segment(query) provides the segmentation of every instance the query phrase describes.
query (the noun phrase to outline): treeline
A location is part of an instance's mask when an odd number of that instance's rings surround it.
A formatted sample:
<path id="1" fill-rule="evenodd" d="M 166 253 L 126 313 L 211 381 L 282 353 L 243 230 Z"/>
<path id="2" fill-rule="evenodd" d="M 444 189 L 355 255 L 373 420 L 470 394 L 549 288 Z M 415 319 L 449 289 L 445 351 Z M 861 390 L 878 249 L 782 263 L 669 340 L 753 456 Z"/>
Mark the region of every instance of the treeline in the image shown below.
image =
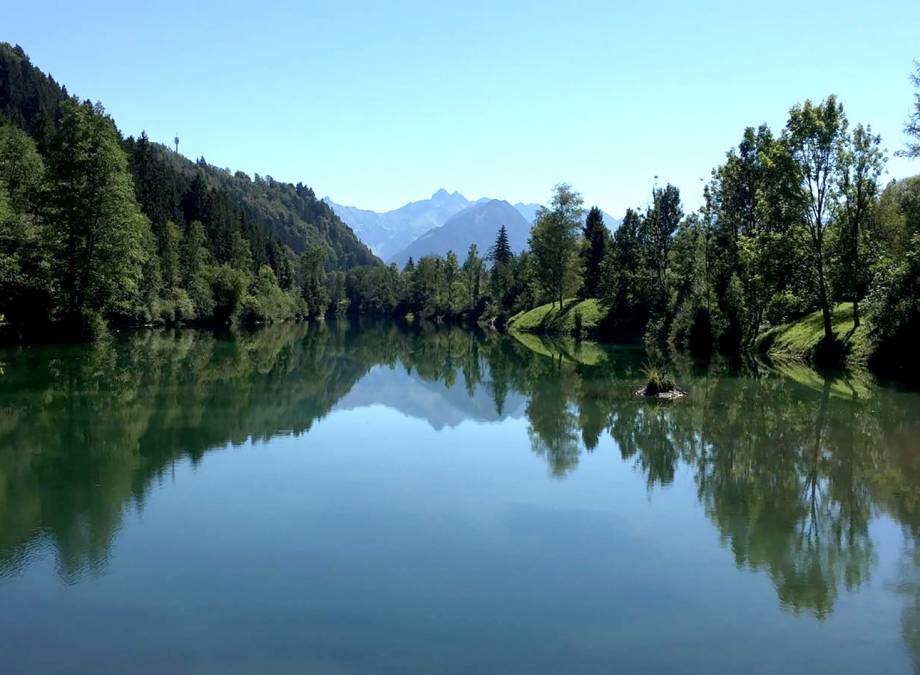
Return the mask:
<path id="1" fill-rule="evenodd" d="M 31 64 L 21 48 L 0 43 L 0 315 L 5 323 L 36 334 L 93 333 L 110 323 L 265 322 L 309 316 L 319 311 L 307 294 L 318 267 L 332 270 L 379 263 L 377 259 L 309 188 L 213 167 L 202 158 L 195 163 L 141 135 L 124 139 L 101 105 L 79 101 Z"/>
<path id="2" fill-rule="evenodd" d="M 569 185 L 560 185 L 535 219 L 527 251 L 514 256 L 502 230 L 491 248 L 412 260 L 402 269 L 384 266 L 309 188 L 213 167 L 201 158 L 196 164 L 145 137 L 123 139 L 101 106 L 75 100 L 51 78 L 34 68 L 20 48 L 0 43 L 0 313 L 5 324 L 58 336 L 57 325 L 85 335 L 111 323 L 268 322 L 346 312 L 505 324 L 518 312 L 549 302 L 561 306 L 570 299 L 598 299 L 604 316 L 595 329 L 602 337 L 667 342 L 699 352 L 737 353 L 751 348 L 764 330 L 821 311 L 824 337 L 813 356 L 835 362 L 847 353 L 850 336 L 836 333 L 831 319 L 837 302 L 851 302 L 854 328 L 871 339 L 873 354 L 903 355 L 920 335 L 920 178 L 881 185 L 886 158 L 877 135 L 861 124 L 851 128 L 841 104 L 833 97 L 792 107 L 784 128 L 775 133 L 766 126 L 746 128 L 738 145 L 712 173 L 701 210 L 686 214 L 675 185 L 654 186 L 648 205 L 628 210 L 621 225 L 611 234 L 596 207 L 585 214 L 581 197 Z M 920 93 L 905 131 L 920 139 Z M 920 143 L 912 143 L 902 153 L 920 157 Z"/>
<path id="3" fill-rule="evenodd" d="M 841 104 L 832 95 L 824 101 L 793 106 L 783 130 L 775 134 L 768 126 L 746 128 L 738 145 L 712 173 L 701 210 L 686 214 L 677 186 L 654 186 L 648 206 L 628 210 L 621 225 L 611 234 L 596 207 L 584 217 L 583 200 L 569 185 L 560 185 L 535 220 L 527 252 L 512 256 L 503 230 L 486 256 L 472 246 L 462 263 L 454 254 L 411 261 L 403 268 L 353 269 L 345 275 L 343 296 L 354 310 L 371 313 L 411 313 L 430 318 L 465 318 L 502 324 L 517 312 L 546 302 L 561 305 L 570 298 L 598 298 L 605 315 L 598 332 L 613 339 L 636 338 L 669 343 L 698 352 L 738 353 L 751 348 L 764 329 L 795 320 L 816 310 L 821 312 L 824 337 L 813 357 L 832 362 L 846 356 L 848 337 L 835 334 L 831 315 L 837 302 L 851 302 L 854 328 L 866 321 L 875 354 L 902 354 L 920 335 L 920 177 L 881 185 L 886 159 L 879 136 L 861 124 L 851 127 Z M 907 132 L 920 139 L 920 94 Z M 920 156 L 916 143 L 903 151 L 906 156 Z"/>

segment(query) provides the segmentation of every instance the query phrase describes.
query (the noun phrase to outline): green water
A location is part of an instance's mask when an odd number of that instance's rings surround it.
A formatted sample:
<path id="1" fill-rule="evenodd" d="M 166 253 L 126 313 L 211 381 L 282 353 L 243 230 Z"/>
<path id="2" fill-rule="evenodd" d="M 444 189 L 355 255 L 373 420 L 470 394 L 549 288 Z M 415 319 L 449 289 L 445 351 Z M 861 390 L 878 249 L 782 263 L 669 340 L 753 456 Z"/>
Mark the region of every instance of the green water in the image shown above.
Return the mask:
<path id="1" fill-rule="evenodd" d="M 802 367 L 672 364 L 688 398 L 660 405 L 636 399 L 645 355 L 634 349 L 556 343 L 447 329 L 332 324 L 324 327 L 282 326 L 235 337 L 192 331 L 127 333 L 97 346 L 42 346 L 0 352 L 0 674 L 142 673 L 898 673 L 915 671 L 920 655 L 920 395 L 855 376 L 827 380 Z"/>

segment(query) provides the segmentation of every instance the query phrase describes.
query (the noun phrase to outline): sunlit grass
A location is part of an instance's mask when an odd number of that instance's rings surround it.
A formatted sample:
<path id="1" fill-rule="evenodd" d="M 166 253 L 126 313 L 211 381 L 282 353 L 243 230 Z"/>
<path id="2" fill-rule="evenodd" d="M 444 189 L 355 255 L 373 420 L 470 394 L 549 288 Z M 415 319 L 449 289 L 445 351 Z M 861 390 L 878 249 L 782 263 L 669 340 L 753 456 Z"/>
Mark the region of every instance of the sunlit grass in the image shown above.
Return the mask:
<path id="1" fill-rule="evenodd" d="M 771 354 L 805 360 L 809 359 L 824 336 L 823 319 L 820 311 L 816 311 L 794 322 L 778 326 L 760 335 L 757 341 L 757 350 Z M 832 327 L 835 338 L 844 345 L 847 361 L 853 363 L 865 363 L 868 359 L 871 348 L 865 323 L 854 330 L 852 315 L 852 303 L 840 303 L 832 309 Z"/>
<path id="2" fill-rule="evenodd" d="M 512 317 L 509 325 L 512 330 L 528 332 L 566 334 L 575 334 L 579 315 L 581 319 L 581 326 L 583 331 L 590 332 L 597 328 L 604 315 L 604 310 L 597 299 L 591 299 L 579 301 L 573 297 L 564 301 L 561 310 L 558 303 L 551 303 L 542 305 L 525 312 L 520 313 Z"/>

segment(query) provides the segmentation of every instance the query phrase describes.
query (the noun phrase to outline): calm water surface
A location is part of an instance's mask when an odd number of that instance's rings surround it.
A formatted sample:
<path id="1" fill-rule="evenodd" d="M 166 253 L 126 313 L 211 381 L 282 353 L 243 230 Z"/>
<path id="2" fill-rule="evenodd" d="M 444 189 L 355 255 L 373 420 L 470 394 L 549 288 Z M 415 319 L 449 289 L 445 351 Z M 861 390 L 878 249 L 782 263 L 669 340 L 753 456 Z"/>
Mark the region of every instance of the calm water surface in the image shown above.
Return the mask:
<path id="1" fill-rule="evenodd" d="M 679 402 L 652 405 L 634 398 L 645 356 L 639 351 L 446 330 L 334 324 L 325 327 L 283 326 L 233 338 L 192 331 L 126 333 L 101 346 L 43 346 L 0 353 L 0 674 L 45 673 L 739 673 L 906 673 L 920 663 L 920 394 L 856 378 L 825 379 L 802 367 L 674 364 L 690 396 Z"/>

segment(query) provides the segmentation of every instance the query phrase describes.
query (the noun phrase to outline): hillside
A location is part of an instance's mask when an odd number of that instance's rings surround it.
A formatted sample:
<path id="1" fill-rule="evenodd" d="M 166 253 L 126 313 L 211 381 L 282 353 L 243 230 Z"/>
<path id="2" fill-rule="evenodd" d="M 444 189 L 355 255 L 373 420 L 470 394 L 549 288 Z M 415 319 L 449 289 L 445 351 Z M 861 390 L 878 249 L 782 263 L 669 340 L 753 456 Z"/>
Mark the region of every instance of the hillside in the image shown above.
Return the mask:
<path id="1" fill-rule="evenodd" d="M 824 336 L 823 319 L 820 311 L 815 311 L 795 321 L 772 328 L 758 337 L 755 346 L 756 350 L 779 358 L 790 358 L 806 362 L 814 361 L 819 346 Z M 843 344 L 845 362 L 852 365 L 866 365 L 871 357 L 871 345 L 866 326 L 862 325 L 854 330 L 852 314 L 852 303 L 841 303 L 832 308 L 832 327 L 835 337 Z"/>
<path id="2" fill-rule="evenodd" d="M 561 310 L 558 304 L 548 303 L 520 313 L 510 319 L 509 329 L 513 332 L 555 335 L 571 335 L 577 333 L 580 321 L 582 334 L 590 334 L 596 331 L 605 313 L 597 299 L 589 299 L 582 301 L 573 298 L 565 301 Z"/>
<path id="3" fill-rule="evenodd" d="M 331 269 L 342 269 L 379 262 L 348 226 L 307 187 L 274 181 L 271 177 L 250 179 L 246 174 L 208 165 L 203 159 L 193 162 L 161 145 L 149 142 L 144 135 L 137 139 L 129 137 L 122 142 L 134 177 L 138 203 L 155 228 L 169 219 L 181 226 L 193 217 L 202 220 L 210 233 L 225 230 L 241 230 L 249 241 L 255 262 L 276 265 L 285 248 L 293 254 L 301 253 L 309 244 L 325 248 L 327 265 Z M 33 65 L 21 47 L 0 42 L 0 117 L 32 136 L 40 152 L 47 153 L 55 129 L 61 103 L 71 97 L 67 89 Z M 204 179 L 203 185 L 194 181 L 200 174 Z M 199 208 L 188 208 L 196 201 Z"/>
<path id="4" fill-rule="evenodd" d="M 453 251 L 461 258 L 472 244 L 476 244 L 481 254 L 485 254 L 494 243 L 497 232 L 502 225 L 506 227 L 512 252 L 518 253 L 526 248 L 530 229 L 530 225 L 516 209 L 504 200 L 490 200 L 467 208 L 450 218 L 441 226 L 428 231 L 404 249 L 388 260 L 402 267 L 410 257 L 416 260 L 426 255 L 444 255 L 449 251 Z"/>

